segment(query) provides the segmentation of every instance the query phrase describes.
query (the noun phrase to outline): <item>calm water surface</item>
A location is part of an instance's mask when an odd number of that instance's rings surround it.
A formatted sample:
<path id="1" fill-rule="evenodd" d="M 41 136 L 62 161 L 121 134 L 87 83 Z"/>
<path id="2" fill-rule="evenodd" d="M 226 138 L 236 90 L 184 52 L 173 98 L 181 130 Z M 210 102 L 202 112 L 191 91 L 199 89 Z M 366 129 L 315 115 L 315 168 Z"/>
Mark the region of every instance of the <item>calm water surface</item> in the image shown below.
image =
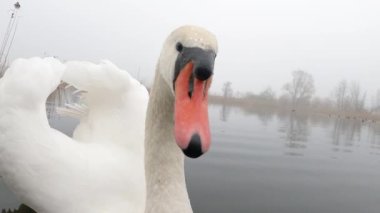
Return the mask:
<path id="1" fill-rule="evenodd" d="M 380 213 L 380 124 L 356 119 L 341 119 L 324 115 L 304 115 L 297 113 L 262 110 L 247 110 L 217 106 L 210 106 L 210 115 L 213 138 L 211 151 L 198 160 L 186 159 L 186 171 L 188 188 L 194 212 L 201 213 L 231 213 L 238 212 L 273 213 L 323 213 L 327 212 L 336 213 Z M 0 208 L 16 208 L 19 204 L 17 200 L 0 182 Z M 55 127 L 70 134 L 74 121 L 61 119 L 53 121 Z"/>
<path id="2" fill-rule="evenodd" d="M 320 115 L 304 116 L 293 113 L 278 113 L 261 110 L 246 111 L 238 109 L 216 106 L 212 106 L 210 111 L 213 133 L 213 142 L 211 152 L 199 160 L 188 160 L 186 169 L 190 195 L 195 212 L 203 213 L 210 212 L 222 213 L 243 212 L 314 213 L 323 213 L 327 212 L 336 213 L 376 213 L 380 212 L 380 127 L 371 122 L 348 119 L 338 119 Z"/>

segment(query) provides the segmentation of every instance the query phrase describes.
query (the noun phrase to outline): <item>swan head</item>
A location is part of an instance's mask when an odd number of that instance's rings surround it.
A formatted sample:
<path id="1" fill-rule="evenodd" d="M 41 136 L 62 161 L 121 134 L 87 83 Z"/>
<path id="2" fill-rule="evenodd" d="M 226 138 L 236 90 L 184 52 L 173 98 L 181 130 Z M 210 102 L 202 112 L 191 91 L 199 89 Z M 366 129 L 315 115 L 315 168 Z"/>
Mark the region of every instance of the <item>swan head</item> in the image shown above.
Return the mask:
<path id="1" fill-rule="evenodd" d="M 160 74 L 168 85 L 174 97 L 174 134 L 177 145 L 181 148 L 185 155 L 192 158 L 196 158 L 208 151 L 211 141 L 208 117 L 208 92 L 214 71 L 214 63 L 217 53 L 217 41 L 214 35 L 208 31 L 200 27 L 192 26 L 183 26 L 172 32 L 166 41 L 160 56 L 158 66 Z"/>

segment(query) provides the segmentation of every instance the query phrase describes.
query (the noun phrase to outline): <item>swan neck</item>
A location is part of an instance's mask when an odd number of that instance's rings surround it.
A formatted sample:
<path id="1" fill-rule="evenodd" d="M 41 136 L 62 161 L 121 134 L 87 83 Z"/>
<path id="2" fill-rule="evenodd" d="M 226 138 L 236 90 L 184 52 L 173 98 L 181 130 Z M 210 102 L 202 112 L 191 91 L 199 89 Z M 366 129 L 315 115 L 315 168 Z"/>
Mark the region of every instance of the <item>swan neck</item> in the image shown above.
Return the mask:
<path id="1" fill-rule="evenodd" d="M 173 128 L 174 98 L 171 90 L 164 80 L 159 71 L 157 71 L 154 83 L 152 87 L 147 112 L 145 150 L 145 163 L 147 186 L 147 194 L 146 213 L 172 212 L 191 213 L 192 211 L 186 187 L 184 167 L 184 155 L 177 145 L 174 139 Z"/>

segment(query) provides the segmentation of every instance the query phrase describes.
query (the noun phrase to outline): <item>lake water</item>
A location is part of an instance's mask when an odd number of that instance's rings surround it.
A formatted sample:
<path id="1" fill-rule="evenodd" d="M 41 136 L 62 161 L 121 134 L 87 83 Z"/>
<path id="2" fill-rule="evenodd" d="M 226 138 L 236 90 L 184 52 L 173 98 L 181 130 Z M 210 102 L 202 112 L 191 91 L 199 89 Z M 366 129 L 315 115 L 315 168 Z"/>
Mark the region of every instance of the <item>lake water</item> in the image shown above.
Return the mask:
<path id="1" fill-rule="evenodd" d="M 233 213 L 238 212 L 273 213 L 376 213 L 380 212 L 380 124 L 370 121 L 363 121 L 359 119 L 342 119 L 325 115 L 305 115 L 295 112 L 281 112 L 255 109 L 247 110 L 217 106 L 210 106 L 210 117 L 213 137 L 211 151 L 204 156 L 197 160 L 186 159 L 186 172 L 188 188 L 194 212 L 201 213 Z M 0 182 L 0 208 L 14 208 L 20 204 Z M 70 133 L 74 122 L 68 120 L 53 123 L 56 127 Z"/>

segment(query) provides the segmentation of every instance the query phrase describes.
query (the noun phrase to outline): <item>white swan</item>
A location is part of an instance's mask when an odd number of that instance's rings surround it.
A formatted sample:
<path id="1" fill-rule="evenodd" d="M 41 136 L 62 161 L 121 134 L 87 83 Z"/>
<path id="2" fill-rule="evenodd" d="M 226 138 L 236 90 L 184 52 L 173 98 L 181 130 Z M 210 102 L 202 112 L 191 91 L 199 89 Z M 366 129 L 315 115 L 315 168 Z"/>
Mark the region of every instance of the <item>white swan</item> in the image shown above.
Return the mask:
<path id="1" fill-rule="evenodd" d="M 71 62 L 64 65 L 53 59 L 16 60 L 0 82 L 0 171 L 7 184 L 22 200 L 40 213 L 48 212 L 143 212 L 145 207 L 145 212 L 192 212 L 185 184 L 183 152 L 190 157 L 198 157 L 209 149 L 210 141 L 207 111 L 207 93 L 210 85 L 217 48 L 216 38 L 210 33 L 200 27 L 187 26 L 175 30 L 166 41 L 160 56 L 148 106 L 145 133 L 145 170 L 147 183 L 146 207 L 145 202 L 144 156 L 143 147 L 145 113 L 147 101 L 146 90 L 126 73 L 107 62 L 97 65 L 81 62 Z M 56 88 L 61 79 L 86 92 L 85 99 L 88 108 L 74 134 L 75 141 L 52 129 L 48 125 L 45 112 L 44 102 L 49 94 Z"/>
<path id="2" fill-rule="evenodd" d="M 189 157 L 198 157 L 209 149 L 210 143 L 210 136 L 208 124 L 207 95 L 212 78 L 214 63 L 217 51 L 217 42 L 215 36 L 202 28 L 191 26 L 180 28 L 172 33 L 166 41 L 163 47 L 158 63 L 147 111 L 145 147 L 145 163 L 147 187 L 146 213 L 188 213 L 192 211 L 186 187 L 184 169 L 184 157 L 182 151 Z"/>

